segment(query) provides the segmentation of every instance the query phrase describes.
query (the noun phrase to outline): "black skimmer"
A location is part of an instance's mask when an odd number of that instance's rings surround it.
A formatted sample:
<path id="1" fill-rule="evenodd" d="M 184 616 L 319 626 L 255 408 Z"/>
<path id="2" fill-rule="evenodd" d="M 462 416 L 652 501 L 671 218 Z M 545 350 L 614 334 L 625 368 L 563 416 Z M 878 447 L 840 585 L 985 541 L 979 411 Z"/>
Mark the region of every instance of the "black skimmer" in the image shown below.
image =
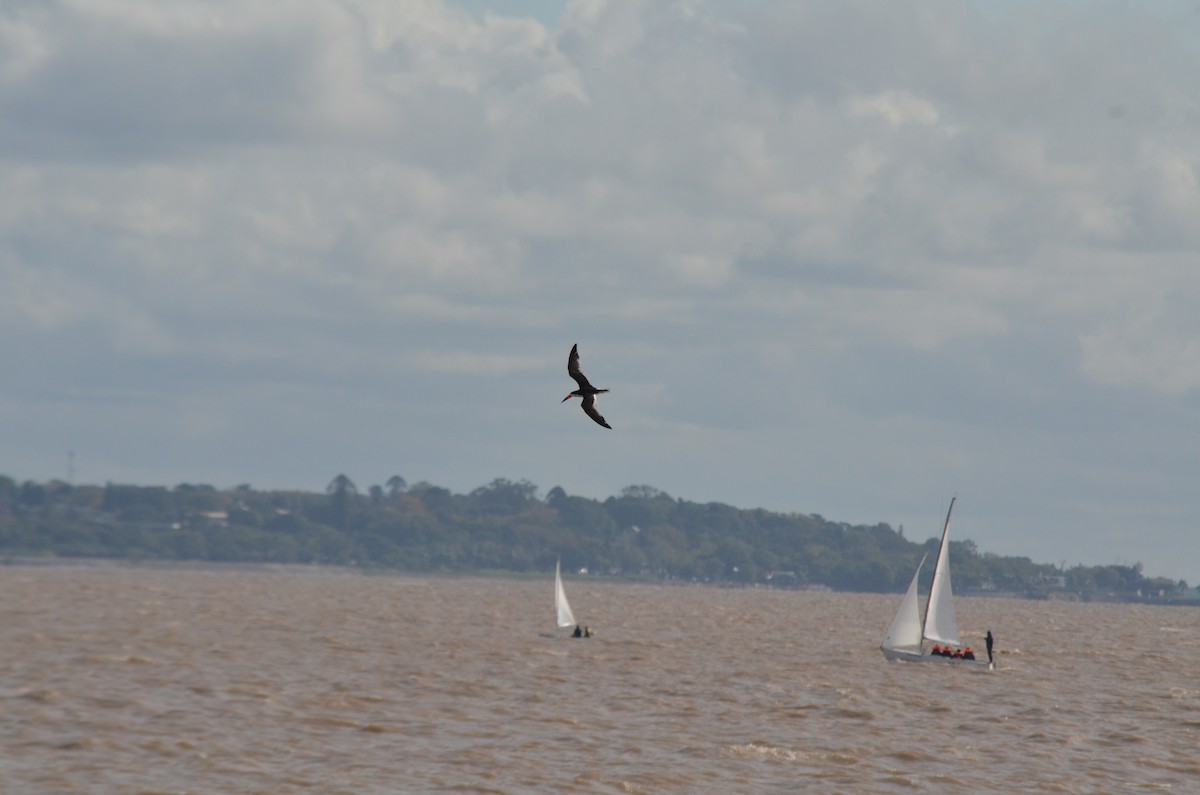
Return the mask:
<path id="1" fill-rule="evenodd" d="M 580 397 L 582 401 L 582 408 L 585 413 L 601 426 L 611 429 L 611 427 L 597 410 L 595 406 L 595 395 L 610 391 L 606 389 L 598 389 L 592 386 L 580 368 L 577 344 L 571 348 L 568 361 L 568 373 L 577 383 L 579 388 L 571 392 L 560 402 L 565 402 L 573 397 Z"/>

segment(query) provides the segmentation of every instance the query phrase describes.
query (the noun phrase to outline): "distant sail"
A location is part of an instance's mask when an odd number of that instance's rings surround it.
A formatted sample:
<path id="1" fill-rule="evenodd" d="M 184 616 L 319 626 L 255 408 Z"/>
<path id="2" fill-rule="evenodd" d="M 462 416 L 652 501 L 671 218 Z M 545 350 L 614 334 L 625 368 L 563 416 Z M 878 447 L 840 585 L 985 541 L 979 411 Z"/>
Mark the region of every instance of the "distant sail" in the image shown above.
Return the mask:
<path id="1" fill-rule="evenodd" d="M 576 625 L 576 621 L 566 596 L 561 576 L 559 559 L 556 563 L 555 588 L 555 601 L 557 621 L 558 628 L 567 628 Z"/>
<path id="2" fill-rule="evenodd" d="M 920 650 L 922 645 L 922 623 L 919 605 L 918 588 L 919 575 L 927 556 L 924 556 L 919 564 L 906 593 L 884 640 L 884 647 L 889 649 L 906 648 Z"/>
<path id="3" fill-rule="evenodd" d="M 932 641 L 957 646 L 961 644 L 955 618 L 949 566 L 949 556 L 948 531 L 952 509 L 956 498 L 952 498 L 945 522 L 934 571 L 933 581 L 927 606 L 924 627 L 924 637 Z"/>

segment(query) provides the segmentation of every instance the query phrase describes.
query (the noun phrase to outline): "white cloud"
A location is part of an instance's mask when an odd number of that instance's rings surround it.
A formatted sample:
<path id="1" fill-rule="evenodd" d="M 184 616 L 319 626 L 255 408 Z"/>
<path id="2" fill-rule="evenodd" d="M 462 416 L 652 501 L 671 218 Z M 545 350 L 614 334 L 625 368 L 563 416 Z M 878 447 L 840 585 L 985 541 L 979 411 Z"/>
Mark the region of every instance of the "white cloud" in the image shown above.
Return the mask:
<path id="1" fill-rule="evenodd" d="M 10 330 L 31 328 L 47 334 L 83 327 L 93 327 L 110 336 L 116 350 L 159 355 L 168 354 L 176 350 L 176 342 L 171 331 L 143 309 L 116 292 L 98 287 L 59 270 L 28 268 L 19 263 L 10 262 L 0 266 L 0 318 L 0 325 Z"/>
<path id="2" fill-rule="evenodd" d="M 19 325 L 30 324 L 40 331 L 53 331 L 73 323 L 85 316 L 86 308 L 92 302 L 87 290 L 59 274 L 39 272 L 24 268 L 19 264 L 10 262 L 5 264 L 0 273 L 5 289 L 0 292 L 0 306 L 4 307 L 0 315 L 6 324 Z"/>
<path id="3" fill-rule="evenodd" d="M 685 283 L 708 288 L 718 288 L 728 283 L 733 271 L 734 263 L 733 258 L 694 253 L 696 254 L 680 254 L 672 256 L 668 259 L 668 268 Z"/>
<path id="4" fill-rule="evenodd" d="M 1200 302 L 1200 279 L 1194 253 L 1186 253 L 1152 264 L 1126 259 L 1123 264 L 1128 277 L 1113 284 L 1114 293 L 1105 299 L 1093 300 L 1092 306 L 1100 307 L 1105 300 L 1111 311 L 1088 313 L 1089 325 L 1078 335 L 1082 355 L 1081 372 L 1099 384 L 1170 395 L 1184 395 L 1200 388 L 1200 319 L 1195 311 Z"/>
<path id="5" fill-rule="evenodd" d="M 1194 332 L 1189 336 L 1173 336 L 1165 333 L 1155 318 L 1132 318 L 1113 326 L 1105 326 L 1081 336 L 1080 342 L 1083 353 L 1082 370 L 1099 383 L 1130 388 L 1150 389 L 1176 395 L 1200 388 L 1200 334 Z"/>
<path id="6" fill-rule="evenodd" d="M 531 356 L 491 355 L 479 354 L 468 351 L 444 351 L 432 352 L 426 351 L 413 353 L 407 357 L 413 368 L 422 371 L 438 373 L 450 373 L 492 378 L 520 374 L 544 369 L 547 363 L 543 359 Z"/>
<path id="7" fill-rule="evenodd" d="M 930 126 L 937 124 L 940 118 L 936 105 L 906 91 L 888 91 L 870 96 L 848 98 L 846 103 L 848 115 L 852 118 L 865 118 L 878 117 L 894 128 L 908 123 Z"/>
<path id="8" fill-rule="evenodd" d="M 0 125 L 0 138 L 9 149 L 41 157 L 74 157 L 82 153 L 118 153 L 136 158 L 188 148 L 286 140 L 291 137 L 343 137 L 361 142 L 383 134 L 391 124 L 390 112 L 365 76 L 357 25 L 337 4 L 316 0 L 284 6 L 258 2 L 235 4 L 222 2 L 158 3 L 133 0 L 128 2 L 17 6 L 6 16 L 4 29 L 21 31 L 22 46 L 0 64 L 8 79 L 0 84 L 0 108 L 6 121 Z"/>

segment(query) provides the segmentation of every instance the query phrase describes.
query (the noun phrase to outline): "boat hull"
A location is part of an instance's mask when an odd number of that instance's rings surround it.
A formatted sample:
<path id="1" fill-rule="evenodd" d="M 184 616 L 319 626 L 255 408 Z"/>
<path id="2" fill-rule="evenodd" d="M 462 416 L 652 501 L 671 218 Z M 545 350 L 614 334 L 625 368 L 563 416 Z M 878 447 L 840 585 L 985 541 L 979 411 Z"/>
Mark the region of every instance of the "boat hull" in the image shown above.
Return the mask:
<path id="1" fill-rule="evenodd" d="M 965 667 L 973 670 L 990 671 L 995 669 L 994 663 L 985 660 L 970 660 L 923 653 L 914 649 L 910 650 L 881 647 L 881 651 L 887 660 L 920 663 L 937 663 L 959 667 Z"/>

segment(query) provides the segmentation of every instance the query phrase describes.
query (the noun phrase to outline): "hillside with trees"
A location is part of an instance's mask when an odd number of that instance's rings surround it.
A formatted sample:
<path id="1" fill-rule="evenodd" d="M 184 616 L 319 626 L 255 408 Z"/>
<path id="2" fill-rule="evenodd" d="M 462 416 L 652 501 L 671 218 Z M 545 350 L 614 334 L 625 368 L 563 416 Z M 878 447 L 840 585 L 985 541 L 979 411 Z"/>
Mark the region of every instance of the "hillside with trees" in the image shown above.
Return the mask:
<path id="1" fill-rule="evenodd" d="M 937 537 L 912 542 L 888 525 L 849 525 L 815 515 L 778 513 L 676 499 L 650 486 L 631 486 L 602 501 L 570 495 L 557 486 L 541 497 L 535 484 L 499 479 L 461 495 L 423 481 L 410 486 L 400 475 L 361 491 L 346 475 L 337 475 L 323 492 L 257 491 L 247 484 L 224 490 L 205 485 L 149 486 L 110 484 L 99 486 L 22 482 L 0 475 L 0 554 L 9 557 L 62 557 L 341 565 L 424 573 L 548 573 L 560 555 L 565 569 L 615 577 L 872 592 L 902 592 L 921 556 L 936 549 Z M 1031 597 L 1176 601 L 1196 596 L 1185 583 L 1143 576 L 1141 566 L 1079 566 L 1069 569 L 981 552 L 971 540 L 951 541 L 955 589 L 960 593 L 1009 594 Z"/>

